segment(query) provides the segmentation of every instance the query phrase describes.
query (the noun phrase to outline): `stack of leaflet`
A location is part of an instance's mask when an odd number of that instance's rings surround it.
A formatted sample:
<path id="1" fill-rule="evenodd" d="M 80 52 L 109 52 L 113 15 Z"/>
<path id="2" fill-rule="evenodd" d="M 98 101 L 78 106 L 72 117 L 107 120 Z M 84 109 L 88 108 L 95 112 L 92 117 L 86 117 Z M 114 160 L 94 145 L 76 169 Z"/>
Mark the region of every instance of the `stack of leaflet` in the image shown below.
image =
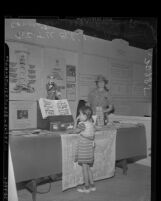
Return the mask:
<path id="1" fill-rule="evenodd" d="M 135 127 L 140 125 L 141 124 L 135 121 L 126 120 L 122 120 L 120 121 L 115 121 L 111 122 L 115 128 L 124 128 Z"/>
<path id="2" fill-rule="evenodd" d="M 31 136 L 35 136 L 47 134 L 51 134 L 51 132 L 47 130 L 35 129 L 25 129 L 21 130 L 11 130 L 9 133 L 10 135 L 15 136 L 26 136 L 24 137 L 29 136 L 27 137 Z"/>

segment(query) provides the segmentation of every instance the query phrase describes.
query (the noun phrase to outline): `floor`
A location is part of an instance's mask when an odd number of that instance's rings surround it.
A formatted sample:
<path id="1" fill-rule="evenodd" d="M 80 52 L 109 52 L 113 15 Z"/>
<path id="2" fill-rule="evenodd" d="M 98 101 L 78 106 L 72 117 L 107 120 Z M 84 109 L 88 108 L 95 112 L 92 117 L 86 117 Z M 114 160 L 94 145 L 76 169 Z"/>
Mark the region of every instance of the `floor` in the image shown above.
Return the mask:
<path id="1" fill-rule="evenodd" d="M 134 163 L 128 165 L 128 171 L 127 175 L 123 175 L 121 168 L 116 168 L 115 176 L 111 178 L 95 182 L 97 190 L 88 194 L 76 192 L 76 188 L 69 189 L 63 192 L 62 193 L 61 186 L 61 181 L 54 182 L 52 183 L 50 192 L 43 194 L 37 194 L 37 201 L 107 201 L 150 201 L 151 180 L 151 169 L 150 167 Z M 18 191 L 18 195 L 19 201 L 32 201 L 32 196 L 27 190 L 23 189 L 23 190 Z M 48 190 L 50 184 L 45 184 L 38 187 L 38 191 L 42 192 Z"/>

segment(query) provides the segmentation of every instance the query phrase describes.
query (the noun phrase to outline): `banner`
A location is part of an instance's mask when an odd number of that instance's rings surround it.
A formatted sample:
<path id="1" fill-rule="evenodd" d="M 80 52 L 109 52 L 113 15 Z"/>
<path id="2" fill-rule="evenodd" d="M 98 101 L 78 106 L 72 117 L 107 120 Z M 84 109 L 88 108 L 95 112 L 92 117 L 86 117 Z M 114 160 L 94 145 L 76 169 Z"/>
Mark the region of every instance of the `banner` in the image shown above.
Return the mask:
<path id="1" fill-rule="evenodd" d="M 92 168 L 93 176 L 95 181 L 98 180 L 108 178 L 114 176 L 115 168 L 115 150 L 116 134 L 117 130 L 112 128 L 109 128 L 108 130 L 96 132 L 95 139 L 95 154 L 94 165 Z M 69 135 L 61 135 L 62 145 L 62 174 L 63 172 L 62 179 L 62 190 L 66 190 L 66 189 L 74 187 L 83 183 L 83 178 L 81 166 L 78 165 L 78 163 L 74 163 L 74 157 L 77 141 L 79 137 L 79 135 L 75 134 L 71 134 Z"/>

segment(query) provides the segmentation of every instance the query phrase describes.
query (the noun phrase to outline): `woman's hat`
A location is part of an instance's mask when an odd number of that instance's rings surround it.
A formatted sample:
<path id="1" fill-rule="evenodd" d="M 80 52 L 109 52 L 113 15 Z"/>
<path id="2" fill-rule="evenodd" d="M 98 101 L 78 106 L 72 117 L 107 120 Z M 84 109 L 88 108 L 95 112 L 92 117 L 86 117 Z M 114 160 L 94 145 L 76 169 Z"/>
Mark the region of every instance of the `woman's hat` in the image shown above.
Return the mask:
<path id="1" fill-rule="evenodd" d="M 47 78 L 52 79 L 56 78 L 52 75 L 48 75 Z"/>
<path id="2" fill-rule="evenodd" d="M 103 75 L 98 75 L 95 81 L 95 82 L 104 81 L 107 85 L 108 81 Z"/>

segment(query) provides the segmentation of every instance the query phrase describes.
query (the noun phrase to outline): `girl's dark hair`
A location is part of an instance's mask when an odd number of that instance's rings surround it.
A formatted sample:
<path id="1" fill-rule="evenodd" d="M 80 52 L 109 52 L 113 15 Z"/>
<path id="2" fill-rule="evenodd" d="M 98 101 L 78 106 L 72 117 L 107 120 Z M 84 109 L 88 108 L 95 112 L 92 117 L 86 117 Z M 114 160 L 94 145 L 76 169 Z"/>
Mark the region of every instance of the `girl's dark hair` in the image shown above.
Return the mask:
<path id="1" fill-rule="evenodd" d="M 92 107 L 86 106 L 82 106 L 84 107 L 81 107 L 79 111 L 80 111 L 87 116 L 87 119 L 90 120 L 92 119 L 93 112 L 91 108 Z"/>
<path id="2" fill-rule="evenodd" d="M 80 108 L 86 106 L 86 101 L 84 100 L 79 100 L 78 107 L 77 105 L 77 110 L 76 117 L 80 116 L 79 115 Z"/>

